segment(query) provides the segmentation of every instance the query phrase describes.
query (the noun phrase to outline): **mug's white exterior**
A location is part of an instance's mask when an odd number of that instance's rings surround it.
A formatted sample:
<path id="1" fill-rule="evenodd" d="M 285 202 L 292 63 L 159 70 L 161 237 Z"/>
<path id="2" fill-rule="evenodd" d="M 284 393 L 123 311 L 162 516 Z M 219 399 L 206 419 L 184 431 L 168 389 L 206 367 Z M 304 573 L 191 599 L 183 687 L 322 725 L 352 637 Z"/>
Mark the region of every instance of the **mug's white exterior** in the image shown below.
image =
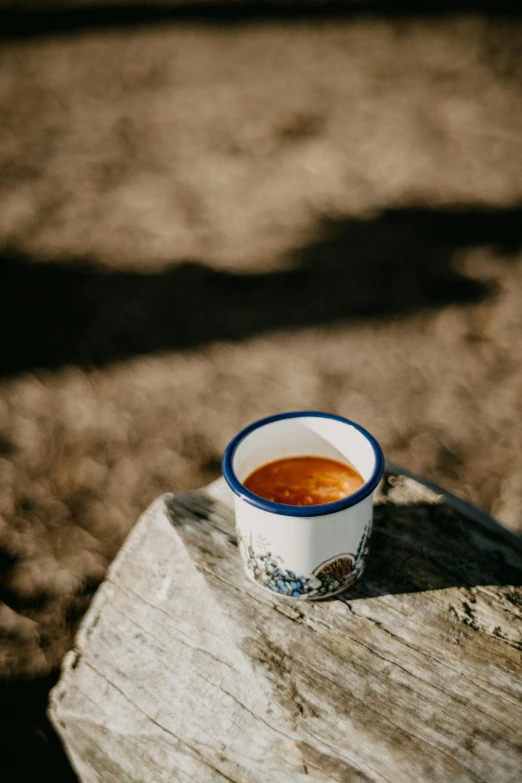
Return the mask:
<path id="1" fill-rule="evenodd" d="M 373 495 L 369 495 L 356 505 L 332 514 L 309 517 L 286 516 L 272 513 L 255 507 L 235 495 L 236 526 L 240 539 L 240 551 L 249 576 L 261 584 L 265 581 L 262 574 L 254 575 L 255 560 L 268 554 L 278 559 L 287 571 L 293 572 L 297 578 L 305 577 L 311 585 L 311 591 L 299 597 L 320 598 L 326 594 L 330 595 L 343 589 L 361 575 L 367 550 L 368 538 L 371 531 Z M 338 586 L 321 595 L 319 582 L 322 569 L 339 560 L 351 564 L 349 579 L 339 581 Z M 289 590 L 288 596 L 294 592 Z"/>
<path id="2" fill-rule="evenodd" d="M 343 590 L 362 573 L 372 521 L 373 490 L 382 470 L 382 455 L 378 446 L 370 435 L 356 425 L 346 420 L 322 414 L 302 413 L 277 416 L 252 425 L 247 433 L 238 436 L 224 474 L 234 490 L 236 518 L 241 553 L 248 573 L 255 581 L 276 592 L 303 598 L 320 598 Z M 322 513 L 313 515 L 313 507 L 297 508 L 260 500 L 244 489 L 242 483 L 250 473 L 262 464 L 286 457 L 307 455 L 328 457 L 350 463 L 361 475 L 366 484 L 344 505 L 344 501 L 336 502 L 332 511 L 325 513 L 326 506 L 317 507 Z"/>

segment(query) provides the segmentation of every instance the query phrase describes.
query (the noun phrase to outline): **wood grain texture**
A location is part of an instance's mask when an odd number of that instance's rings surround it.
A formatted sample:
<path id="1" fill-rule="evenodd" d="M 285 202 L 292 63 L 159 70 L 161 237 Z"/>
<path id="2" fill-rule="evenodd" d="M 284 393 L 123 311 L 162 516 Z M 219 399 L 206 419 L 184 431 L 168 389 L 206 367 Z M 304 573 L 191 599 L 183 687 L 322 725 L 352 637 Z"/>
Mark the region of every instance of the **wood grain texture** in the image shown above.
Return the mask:
<path id="1" fill-rule="evenodd" d="M 81 628 L 75 649 L 65 659 L 62 678 L 52 694 L 50 714 L 83 783 L 135 781 L 233 781 L 237 783 L 284 781 L 340 781 L 344 783 L 406 783 L 464 781 L 506 783 L 520 780 L 522 763 L 522 555 L 519 546 L 453 508 L 450 501 L 407 476 L 386 474 L 381 484 L 367 570 L 360 583 L 335 600 L 312 603 L 277 597 L 249 582 L 240 565 L 228 496 L 220 482 L 200 491 L 160 497 L 142 516 L 110 570 Z"/>

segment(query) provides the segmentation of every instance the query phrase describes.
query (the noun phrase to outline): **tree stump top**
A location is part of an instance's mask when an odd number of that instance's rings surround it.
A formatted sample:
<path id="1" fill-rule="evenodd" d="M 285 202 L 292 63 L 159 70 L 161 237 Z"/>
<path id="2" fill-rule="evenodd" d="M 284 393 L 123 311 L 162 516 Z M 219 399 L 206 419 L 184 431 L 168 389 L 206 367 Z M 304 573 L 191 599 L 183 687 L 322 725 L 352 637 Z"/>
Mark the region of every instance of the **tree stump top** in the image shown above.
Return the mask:
<path id="1" fill-rule="evenodd" d="M 108 573 L 79 631 L 76 648 L 65 657 L 62 676 L 51 697 L 50 716 L 83 783 L 230 781 L 237 783 L 340 781 L 344 783 L 446 783 L 450 781 L 519 782 L 522 768 L 522 551 L 519 542 L 475 510 L 389 467 L 379 490 L 367 569 L 360 582 L 335 599 L 315 603 L 282 598 L 249 582 L 240 564 L 230 500 L 221 480 L 200 491 L 162 496 L 142 515 Z"/>

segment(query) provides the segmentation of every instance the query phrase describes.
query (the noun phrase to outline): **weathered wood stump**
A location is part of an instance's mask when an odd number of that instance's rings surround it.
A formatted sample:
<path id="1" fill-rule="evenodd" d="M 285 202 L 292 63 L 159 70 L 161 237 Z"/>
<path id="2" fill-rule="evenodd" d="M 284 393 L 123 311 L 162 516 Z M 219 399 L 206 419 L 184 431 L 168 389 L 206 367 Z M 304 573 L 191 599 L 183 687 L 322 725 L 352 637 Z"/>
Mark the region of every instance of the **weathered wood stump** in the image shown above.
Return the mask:
<path id="1" fill-rule="evenodd" d="M 522 780 L 522 551 L 516 540 L 494 525 L 472 517 L 454 501 L 403 475 L 387 473 L 381 486 L 367 570 L 360 583 L 336 599 L 317 604 L 278 597 L 248 581 L 240 565 L 229 498 L 220 481 L 205 490 L 159 498 L 140 519 L 108 573 L 79 632 L 76 649 L 66 656 L 61 680 L 52 693 L 50 714 L 82 781 L 107 783 L 173 781 L 257 783 L 320 781 L 411 783 L 466 781 L 504 782 Z"/>

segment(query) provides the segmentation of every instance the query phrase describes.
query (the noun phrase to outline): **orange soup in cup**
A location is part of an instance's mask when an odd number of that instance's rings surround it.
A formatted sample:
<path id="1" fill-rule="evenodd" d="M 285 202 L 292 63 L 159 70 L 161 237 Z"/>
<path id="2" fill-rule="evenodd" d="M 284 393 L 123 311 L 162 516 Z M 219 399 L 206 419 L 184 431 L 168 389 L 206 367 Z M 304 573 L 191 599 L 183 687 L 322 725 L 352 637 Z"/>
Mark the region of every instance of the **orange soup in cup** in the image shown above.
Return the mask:
<path id="1" fill-rule="evenodd" d="M 347 464 L 332 459 L 312 456 L 300 456 L 280 459 L 266 464 L 258 468 L 249 475 L 243 483 L 245 488 L 261 498 L 277 503 L 296 506 L 315 505 L 333 502 L 352 494 L 364 484 L 364 480 L 356 470 Z"/>

